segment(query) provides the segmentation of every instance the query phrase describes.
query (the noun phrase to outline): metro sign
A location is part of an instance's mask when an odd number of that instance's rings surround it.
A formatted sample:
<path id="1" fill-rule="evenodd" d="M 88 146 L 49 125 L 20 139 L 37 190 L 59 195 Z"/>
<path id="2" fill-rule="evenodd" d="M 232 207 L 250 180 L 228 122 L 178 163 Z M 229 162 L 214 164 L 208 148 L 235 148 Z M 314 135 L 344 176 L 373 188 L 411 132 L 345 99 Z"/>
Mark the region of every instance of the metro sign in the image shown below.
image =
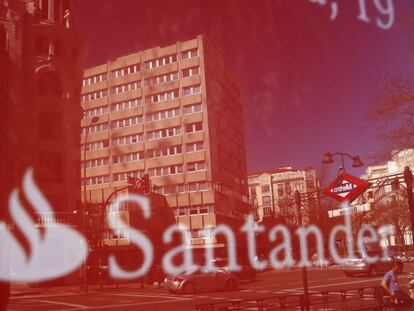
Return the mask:
<path id="1" fill-rule="evenodd" d="M 341 202 L 346 201 L 351 202 L 364 192 L 370 185 L 370 183 L 366 181 L 353 176 L 343 172 L 339 175 L 331 185 L 324 189 L 324 193 L 329 196 Z"/>

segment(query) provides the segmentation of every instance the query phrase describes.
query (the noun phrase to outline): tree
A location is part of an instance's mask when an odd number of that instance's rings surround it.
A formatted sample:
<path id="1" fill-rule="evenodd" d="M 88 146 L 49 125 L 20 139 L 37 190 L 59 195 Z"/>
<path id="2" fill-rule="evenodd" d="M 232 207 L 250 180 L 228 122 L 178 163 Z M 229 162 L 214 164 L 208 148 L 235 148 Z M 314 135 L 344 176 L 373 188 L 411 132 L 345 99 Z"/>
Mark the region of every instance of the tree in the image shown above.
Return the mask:
<path id="1" fill-rule="evenodd" d="M 389 158 L 389 154 L 395 155 L 401 150 L 414 147 L 414 142 L 412 138 L 414 135 L 414 84 L 407 78 L 388 78 L 384 84 L 384 94 L 379 99 L 378 104 L 371 110 L 370 118 L 378 128 L 379 138 L 382 143 L 381 149 L 376 160 L 383 160 Z"/>
<path id="2" fill-rule="evenodd" d="M 374 204 L 372 204 L 371 210 L 364 219 L 366 223 L 371 223 L 377 225 L 378 227 L 390 224 L 394 226 L 394 233 L 396 241 L 396 245 L 404 245 L 404 233 L 410 229 L 410 218 L 407 200 L 406 195 L 402 192 L 393 192 L 386 196 L 382 199 Z"/>

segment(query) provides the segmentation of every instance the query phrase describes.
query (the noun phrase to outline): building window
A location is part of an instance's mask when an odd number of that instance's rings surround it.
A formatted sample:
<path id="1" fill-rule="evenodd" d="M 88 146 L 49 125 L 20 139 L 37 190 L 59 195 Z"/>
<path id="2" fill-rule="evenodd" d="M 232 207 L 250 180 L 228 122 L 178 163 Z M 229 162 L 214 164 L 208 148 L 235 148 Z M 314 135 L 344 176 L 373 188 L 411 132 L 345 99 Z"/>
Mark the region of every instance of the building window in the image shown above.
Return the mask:
<path id="1" fill-rule="evenodd" d="M 203 151 L 204 149 L 204 144 L 201 140 L 200 142 L 187 143 L 186 146 L 186 152 L 190 152 Z"/>
<path id="2" fill-rule="evenodd" d="M 283 196 L 284 194 L 283 184 L 278 184 L 277 187 L 278 196 Z"/>
<path id="3" fill-rule="evenodd" d="M 86 149 L 86 151 L 93 150 L 97 150 L 109 147 L 109 141 L 107 140 L 103 140 L 101 141 L 97 141 L 86 144 L 86 146 L 83 143 L 80 147 L 81 151 L 84 151 L 85 147 Z"/>
<path id="4" fill-rule="evenodd" d="M 291 184 L 290 183 L 286 183 L 285 186 L 285 191 L 286 195 L 290 195 L 292 192 Z"/>
<path id="5" fill-rule="evenodd" d="M 205 170 L 206 169 L 206 165 L 205 161 L 200 161 L 198 162 L 191 162 L 187 164 L 187 170 L 190 172 Z"/>
<path id="6" fill-rule="evenodd" d="M 105 104 L 105 106 L 102 106 L 87 110 L 85 110 L 85 117 L 90 117 L 102 115 L 108 113 L 108 108 Z"/>
<path id="7" fill-rule="evenodd" d="M 182 77 L 187 77 L 197 75 L 199 75 L 200 71 L 199 67 L 194 67 L 192 68 L 187 68 L 182 70 Z"/>
<path id="8" fill-rule="evenodd" d="M 269 207 L 265 207 L 264 206 L 263 211 L 264 216 L 270 216 L 271 214 L 271 208 Z"/>
<path id="9" fill-rule="evenodd" d="M 119 182 L 126 181 L 128 177 L 142 178 L 144 175 L 144 171 L 142 170 L 139 170 L 135 171 L 125 172 L 113 174 L 114 180 L 115 182 Z"/>
<path id="10" fill-rule="evenodd" d="M 176 54 L 172 54 L 172 55 L 167 56 L 156 59 L 151 60 L 144 63 L 144 68 L 146 69 L 150 69 L 155 68 L 169 64 L 177 61 L 177 57 Z"/>
<path id="11" fill-rule="evenodd" d="M 142 104 L 142 98 L 136 98 L 134 99 L 133 99 L 116 103 L 112 104 L 112 112 L 125 110 L 127 109 L 131 109 L 137 107 Z"/>
<path id="12" fill-rule="evenodd" d="M 101 124 L 91 125 L 93 126 L 84 127 L 82 128 L 81 132 L 84 136 L 87 132 L 89 128 L 89 133 L 96 133 L 108 130 L 108 123 L 99 123 Z"/>
<path id="13" fill-rule="evenodd" d="M 114 78 L 121 77 L 127 75 L 133 74 L 139 71 L 140 69 L 140 64 L 139 63 L 125 67 L 117 69 L 111 71 L 111 77 Z"/>
<path id="14" fill-rule="evenodd" d="M 183 59 L 188 59 L 193 58 L 198 56 L 198 50 L 197 48 L 193 48 L 195 49 L 188 50 L 181 53 L 182 60 Z"/>
<path id="15" fill-rule="evenodd" d="M 268 185 L 265 185 L 261 186 L 261 189 L 262 193 L 269 193 L 270 191 L 270 186 Z"/>
<path id="16" fill-rule="evenodd" d="M 108 165 L 109 163 L 109 157 L 104 157 L 106 158 L 102 158 L 94 159 L 86 161 L 86 168 L 100 167 L 101 166 Z M 84 160 L 81 164 L 81 168 L 85 168 L 85 163 Z"/>
<path id="17" fill-rule="evenodd" d="M 201 88 L 200 85 L 195 85 L 191 86 L 185 87 L 182 89 L 182 94 L 183 96 L 187 96 L 200 93 L 201 92 Z"/>
<path id="18" fill-rule="evenodd" d="M 83 86 L 91 85 L 97 83 L 102 82 L 106 80 L 107 80 L 107 75 L 106 73 L 102 73 L 93 76 L 85 77 L 83 80 Z"/>
<path id="19" fill-rule="evenodd" d="M 181 165 L 173 165 L 164 167 L 150 168 L 149 171 L 148 170 L 150 176 L 163 176 L 170 175 L 179 174 L 183 172 L 183 165 L 179 164 Z"/>
<path id="20" fill-rule="evenodd" d="M 262 199 L 263 204 L 266 205 L 271 204 L 271 197 L 269 196 L 263 196 Z"/>
<path id="21" fill-rule="evenodd" d="M 142 151 L 138 152 L 137 152 L 120 155 L 113 156 L 113 161 L 112 161 L 114 164 L 127 162 L 131 162 L 141 160 L 145 159 L 144 158 L 144 152 Z"/>
<path id="22" fill-rule="evenodd" d="M 250 192 L 252 197 L 256 197 L 257 193 L 256 194 L 256 189 L 257 188 L 253 187 L 251 189 L 250 187 Z"/>
<path id="23" fill-rule="evenodd" d="M 121 145 L 132 144 L 140 142 L 142 142 L 144 137 L 142 133 L 138 134 L 137 134 L 119 137 L 115 138 L 112 140 L 112 144 L 115 146 Z"/>
<path id="24" fill-rule="evenodd" d="M 96 185 L 100 184 L 109 183 L 110 180 L 109 175 L 100 175 L 102 176 L 97 176 L 91 177 L 86 179 L 86 185 Z M 84 182 L 84 179 L 81 181 Z"/>
<path id="25" fill-rule="evenodd" d="M 160 84 L 165 83 L 179 79 L 178 78 L 178 73 L 176 72 L 172 72 L 174 73 L 170 73 L 154 77 L 146 79 L 145 80 L 145 86 L 157 85 Z"/>
<path id="26" fill-rule="evenodd" d="M 180 110 L 179 108 L 176 108 L 172 109 L 166 110 L 150 113 L 149 112 L 146 116 L 146 121 L 149 122 L 161 120 L 178 116 L 180 115 Z"/>
<path id="27" fill-rule="evenodd" d="M 140 88 L 141 81 L 135 81 L 133 82 L 124 84 L 116 86 L 111 88 L 111 93 L 114 94 L 121 94 L 123 93 L 132 91 L 137 89 Z"/>
<path id="28" fill-rule="evenodd" d="M 137 116 L 135 116 L 123 119 L 112 121 L 111 126 L 113 128 L 120 128 L 132 126 L 134 125 L 143 123 L 143 116 L 141 115 Z"/>
<path id="29" fill-rule="evenodd" d="M 151 103 L 155 103 L 169 100 L 174 99 L 179 97 L 179 90 L 177 89 L 175 90 L 169 91 L 156 94 L 148 97 L 147 101 Z"/>
<path id="30" fill-rule="evenodd" d="M 202 104 L 200 103 L 195 103 L 197 104 L 193 104 L 185 106 L 184 105 L 183 112 L 185 114 L 189 114 L 198 112 L 202 111 Z"/>
<path id="31" fill-rule="evenodd" d="M 99 91 L 83 94 L 81 97 L 81 101 L 82 103 L 88 101 L 90 101 L 102 98 L 108 95 L 107 90 L 108 89 L 104 89 Z"/>
<path id="32" fill-rule="evenodd" d="M 205 182 L 192 182 L 188 183 L 188 190 L 189 192 L 202 191 L 207 189 L 207 183 Z"/>
<path id="33" fill-rule="evenodd" d="M 147 132 L 147 138 L 148 140 L 159 139 L 164 137 L 168 137 L 180 135 L 181 133 L 181 129 L 178 125 L 178 127 L 174 127 L 163 129 L 152 131 Z"/>
<path id="34" fill-rule="evenodd" d="M 194 132 L 201 131 L 203 130 L 202 123 L 203 122 L 196 122 L 198 123 L 185 124 L 185 131 L 186 133 L 190 133 Z"/>
<path id="35" fill-rule="evenodd" d="M 156 149 L 149 149 L 147 152 L 147 157 L 150 158 L 154 158 L 158 157 L 169 156 L 173 155 L 182 154 L 182 146 L 180 145 L 175 145 L 177 146 L 172 146 L 164 148 Z"/>

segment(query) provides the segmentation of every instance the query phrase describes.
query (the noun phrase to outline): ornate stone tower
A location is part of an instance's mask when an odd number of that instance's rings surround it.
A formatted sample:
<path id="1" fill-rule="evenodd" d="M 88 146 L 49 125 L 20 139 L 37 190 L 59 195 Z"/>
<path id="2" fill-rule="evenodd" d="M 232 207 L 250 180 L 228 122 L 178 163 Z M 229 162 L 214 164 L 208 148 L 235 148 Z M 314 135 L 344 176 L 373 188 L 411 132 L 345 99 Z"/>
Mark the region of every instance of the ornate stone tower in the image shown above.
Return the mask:
<path id="1" fill-rule="evenodd" d="M 21 187 L 22 177 L 27 169 L 33 168 L 36 182 L 56 211 L 69 212 L 79 208 L 80 200 L 80 155 L 79 146 L 81 109 L 79 102 L 82 74 L 78 66 L 81 42 L 72 27 L 71 10 L 71 0 L 0 0 L 0 132 L 1 136 L 0 157 L 0 215 L 4 215 L 8 205 L 8 196 L 14 187 Z M 20 193 L 24 203 L 25 194 Z"/>

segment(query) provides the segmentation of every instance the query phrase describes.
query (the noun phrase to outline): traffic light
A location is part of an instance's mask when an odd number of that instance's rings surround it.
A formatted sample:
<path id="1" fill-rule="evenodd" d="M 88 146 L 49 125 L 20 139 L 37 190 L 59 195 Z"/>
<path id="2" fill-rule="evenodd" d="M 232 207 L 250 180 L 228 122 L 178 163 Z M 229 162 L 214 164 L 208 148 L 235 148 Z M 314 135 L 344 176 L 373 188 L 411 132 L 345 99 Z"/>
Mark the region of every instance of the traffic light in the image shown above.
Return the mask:
<path id="1" fill-rule="evenodd" d="M 400 189 L 400 185 L 399 180 L 400 179 L 397 178 L 393 179 L 391 183 L 391 187 L 392 191 L 398 191 Z"/>
<path id="2" fill-rule="evenodd" d="M 149 175 L 150 174 L 146 174 L 142 177 L 141 182 L 141 188 L 144 192 L 145 193 L 150 193 L 151 191 Z"/>

